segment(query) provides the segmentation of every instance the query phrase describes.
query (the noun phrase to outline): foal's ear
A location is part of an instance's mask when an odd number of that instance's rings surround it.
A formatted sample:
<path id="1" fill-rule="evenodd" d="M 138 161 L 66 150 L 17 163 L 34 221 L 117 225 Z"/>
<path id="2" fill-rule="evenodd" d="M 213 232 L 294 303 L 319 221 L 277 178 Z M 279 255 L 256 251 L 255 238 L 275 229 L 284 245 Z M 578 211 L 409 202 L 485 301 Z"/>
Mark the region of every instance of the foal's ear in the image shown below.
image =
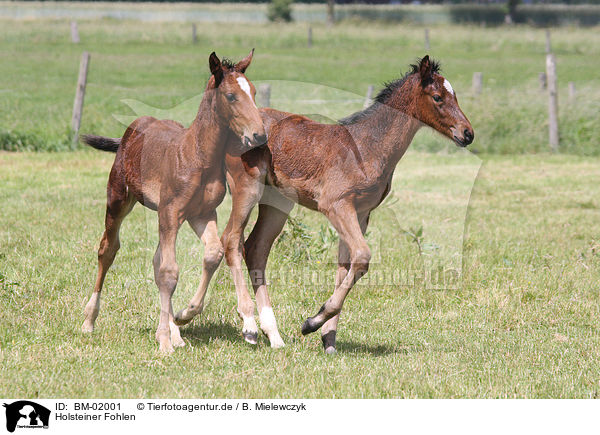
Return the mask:
<path id="1" fill-rule="evenodd" d="M 223 72 L 221 62 L 214 51 L 209 57 L 209 64 L 210 70 L 212 74 L 215 78 L 215 87 L 218 87 L 221 82 L 223 78 Z"/>
<path id="2" fill-rule="evenodd" d="M 425 55 L 421 60 L 419 64 L 419 72 L 422 86 L 426 86 L 433 81 L 433 66 L 430 60 L 428 55 Z"/>
<path id="3" fill-rule="evenodd" d="M 239 72 L 244 74 L 246 70 L 250 64 L 251 63 L 254 51 L 254 47 L 250 53 L 250 54 L 240 61 L 235 65 L 234 70 Z"/>

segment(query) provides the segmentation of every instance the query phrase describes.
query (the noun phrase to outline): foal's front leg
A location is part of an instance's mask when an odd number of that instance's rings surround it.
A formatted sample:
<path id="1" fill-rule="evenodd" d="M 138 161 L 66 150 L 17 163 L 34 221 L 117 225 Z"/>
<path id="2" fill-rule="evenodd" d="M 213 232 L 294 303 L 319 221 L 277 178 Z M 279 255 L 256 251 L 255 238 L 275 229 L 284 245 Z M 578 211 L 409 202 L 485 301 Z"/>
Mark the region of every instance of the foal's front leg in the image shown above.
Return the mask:
<path id="1" fill-rule="evenodd" d="M 241 172 L 241 176 L 235 181 L 228 172 L 227 177 L 228 182 L 231 187 L 232 201 L 232 209 L 229 220 L 221 238 L 227 264 L 231 271 L 237 295 L 237 312 L 243 322 L 242 334 L 246 342 L 257 345 L 258 335 L 258 328 L 254 316 L 255 306 L 248 290 L 242 265 L 243 259 L 243 248 L 244 230 L 251 212 L 254 207 L 258 202 L 263 192 L 264 186 L 261 181 Z"/>
<path id="2" fill-rule="evenodd" d="M 184 344 L 179 334 L 179 330 L 174 322 L 172 304 L 172 296 L 175 290 L 178 279 L 178 266 L 176 262 L 175 249 L 177 233 L 181 223 L 178 216 L 178 210 L 172 207 L 164 209 L 159 209 L 159 244 L 153 262 L 156 283 L 159 289 L 160 304 L 161 308 L 158 327 L 156 333 L 156 338 L 159 343 L 161 353 L 172 353 L 174 350 L 173 345 L 180 346 Z"/>
<path id="3" fill-rule="evenodd" d="M 217 216 L 215 211 L 207 218 L 192 218 L 187 220 L 194 231 L 201 239 L 205 245 L 202 274 L 200 283 L 196 293 L 190 301 L 187 307 L 179 312 L 175 317 L 175 324 L 182 325 L 189 323 L 194 317 L 202 312 L 204 305 L 204 300 L 208 286 L 213 275 L 222 260 L 223 254 L 223 248 L 218 235 L 217 224 Z"/>
<path id="4" fill-rule="evenodd" d="M 345 299 L 348 293 L 357 280 L 365 274 L 368 269 L 371 254 L 360 227 L 359 220 L 352 202 L 339 203 L 332 207 L 327 216 L 334 227 L 337 230 L 341 240 L 347 245 L 350 255 L 350 267 L 345 277 L 329 299 L 325 303 L 316 315 L 307 319 L 302 326 L 302 334 L 306 335 L 315 331 L 322 327 L 327 321 L 340 313 Z"/>

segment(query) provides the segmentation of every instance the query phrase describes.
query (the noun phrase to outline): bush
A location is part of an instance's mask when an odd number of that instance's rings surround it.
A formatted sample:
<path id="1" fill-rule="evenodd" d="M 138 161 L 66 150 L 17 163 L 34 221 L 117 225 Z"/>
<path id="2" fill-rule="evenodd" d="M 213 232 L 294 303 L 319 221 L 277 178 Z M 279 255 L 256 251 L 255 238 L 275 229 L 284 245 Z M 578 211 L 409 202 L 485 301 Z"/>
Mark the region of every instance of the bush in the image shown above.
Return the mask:
<path id="1" fill-rule="evenodd" d="M 288 22 L 292 21 L 291 10 L 291 5 L 294 0 L 272 0 L 268 7 L 267 16 L 270 21 L 283 21 Z"/>
<path id="2" fill-rule="evenodd" d="M 55 139 L 45 138 L 33 133 L 17 132 L 6 130 L 0 130 L 0 151 L 69 151 L 79 148 L 80 144 L 73 144 L 69 139 L 68 133 L 64 137 Z"/>
<path id="3" fill-rule="evenodd" d="M 484 23 L 490 25 L 500 25 L 504 23 L 507 10 L 503 5 L 472 5 L 462 4 L 460 5 L 454 5 L 449 8 L 449 11 L 452 23 L 463 24 L 475 23 L 476 24 Z"/>

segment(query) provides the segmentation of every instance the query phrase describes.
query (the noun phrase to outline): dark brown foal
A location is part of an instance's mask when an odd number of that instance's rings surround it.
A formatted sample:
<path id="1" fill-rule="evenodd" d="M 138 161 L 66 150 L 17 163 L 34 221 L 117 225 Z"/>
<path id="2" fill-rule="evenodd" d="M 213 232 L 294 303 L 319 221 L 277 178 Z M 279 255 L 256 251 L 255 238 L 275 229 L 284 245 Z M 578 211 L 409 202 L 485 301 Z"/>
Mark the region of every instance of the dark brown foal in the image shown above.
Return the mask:
<path id="1" fill-rule="evenodd" d="M 421 126 L 426 124 L 464 147 L 471 143 L 474 137 L 473 129 L 460 108 L 450 83 L 440 75 L 438 65 L 425 56 L 407 75 L 389 84 L 380 92 L 372 106 L 333 125 L 321 124 L 304 117 L 268 109 L 261 109 L 264 124 L 270 135 L 266 147 L 255 149 L 239 157 L 226 156 L 227 178 L 233 196 L 233 210 L 222 238 L 227 262 L 233 272 L 238 298 L 238 309 L 253 313 L 253 304 L 243 278 L 241 262 L 243 252 L 256 295 L 261 327 L 274 347 L 283 346 L 271 306 L 265 280 L 265 268 L 272 244 L 283 228 L 294 203 L 319 211 L 327 217 L 339 234 L 338 267 L 334 292 L 315 316 L 308 318 L 302 326 L 302 333 L 307 334 L 322 328 L 323 345 L 327 353 L 335 353 L 335 339 L 339 317 L 346 296 L 357 280 L 368 271 L 371 254 L 364 237 L 368 225 L 370 212 L 380 204 L 389 192 L 395 167 Z M 243 231 L 252 208 L 260 201 L 258 220 L 243 246 Z"/>
<path id="2" fill-rule="evenodd" d="M 223 64 L 213 52 L 208 60 L 211 73 L 197 116 L 189 128 L 185 128 L 177 122 L 146 117 L 136 119 L 127 129 L 121 139 L 113 139 L 96 136 L 85 136 L 84 142 L 98 149 L 116 152 L 116 157 L 108 180 L 105 230 L 98 253 L 98 274 L 92 295 L 85 308 L 85 320 L 81 329 L 86 332 L 92 332 L 99 311 L 100 295 L 105 276 L 119 248 L 119 227 L 136 202 L 158 212 L 159 230 L 159 243 L 153 261 L 155 280 L 159 289 L 161 310 L 156 336 L 161 352 L 169 353 L 174 350 L 173 346 L 184 346 L 178 327 L 174 321 L 171 299 L 178 280 L 178 268 L 175 257 L 176 236 L 180 227 L 186 220 L 205 245 L 202 278 L 198 289 L 199 299 L 187 309 L 195 315 L 202 311 L 204 296 L 211 278 L 223 257 L 223 248 L 217 233 L 216 208 L 222 201 L 225 194 L 224 158 L 229 135 L 237 138 L 230 142 L 227 152 L 238 155 L 266 142 L 265 130 L 254 100 L 255 88 L 243 74 L 252 61 L 252 51 L 246 58 L 234 65 L 225 60 Z"/>

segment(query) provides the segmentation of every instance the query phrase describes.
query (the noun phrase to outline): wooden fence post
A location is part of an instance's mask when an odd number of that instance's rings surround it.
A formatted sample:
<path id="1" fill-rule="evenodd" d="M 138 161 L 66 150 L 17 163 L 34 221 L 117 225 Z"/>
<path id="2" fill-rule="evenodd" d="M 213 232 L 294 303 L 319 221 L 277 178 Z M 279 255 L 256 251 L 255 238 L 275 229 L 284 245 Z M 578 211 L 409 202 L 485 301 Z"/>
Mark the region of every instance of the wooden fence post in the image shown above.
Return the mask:
<path id="1" fill-rule="evenodd" d="M 197 42 L 197 29 L 196 24 L 192 24 L 192 40 L 193 44 L 196 44 Z"/>
<path id="2" fill-rule="evenodd" d="M 271 85 L 267 83 L 263 83 L 265 84 L 260 84 L 258 88 L 258 105 L 261 107 L 270 107 Z"/>
<path id="3" fill-rule="evenodd" d="M 482 72 L 475 72 L 473 73 L 472 86 L 472 91 L 474 95 L 479 95 L 482 91 L 482 83 L 483 85 L 482 76 Z"/>
<path id="4" fill-rule="evenodd" d="M 364 106 L 362 107 L 366 108 L 370 106 L 371 105 L 374 88 L 374 86 L 373 85 L 369 85 L 367 91 L 366 97 L 365 99 Z"/>
<path id="5" fill-rule="evenodd" d="M 71 21 L 70 25 L 71 27 L 71 37 L 72 43 L 79 43 L 80 41 L 78 30 L 78 26 L 76 21 Z"/>
<path id="6" fill-rule="evenodd" d="M 426 52 L 428 50 L 430 50 L 429 29 L 428 28 L 425 28 L 424 33 L 424 39 L 425 43 L 424 44 Z"/>
<path id="7" fill-rule="evenodd" d="M 538 77 L 539 79 L 540 89 L 541 91 L 545 91 L 547 87 L 547 77 L 545 72 L 540 72 Z"/>
<path id="8" fill-rule="evenodd" d="M 312 46 L 312 26 L 309 26 L 308 29 L 307 42 L 308 48 L 311 48 Z"/>
<path id="9" fill-rule="evenodd" d="M 558 151 L 559 140 L 558 121 L 558 104 L 557 87 L 556 64 L 556 60 L 554 54 L 549 53 L 546 58 L 546 64 L 548 84 L 549 104 L 549 142 L 553 151 Z"/>
<path id="10" fill-rule="evenodd" d="M 72 136 L 73 143 L 77 142 L 82 115 L 83 106 L 85 94 L 90 55 L 88 52 L 84 51 L 82 54 L 80 64 L 78 80 L 72 115 L 72 124 L 73 138 Z"/>

